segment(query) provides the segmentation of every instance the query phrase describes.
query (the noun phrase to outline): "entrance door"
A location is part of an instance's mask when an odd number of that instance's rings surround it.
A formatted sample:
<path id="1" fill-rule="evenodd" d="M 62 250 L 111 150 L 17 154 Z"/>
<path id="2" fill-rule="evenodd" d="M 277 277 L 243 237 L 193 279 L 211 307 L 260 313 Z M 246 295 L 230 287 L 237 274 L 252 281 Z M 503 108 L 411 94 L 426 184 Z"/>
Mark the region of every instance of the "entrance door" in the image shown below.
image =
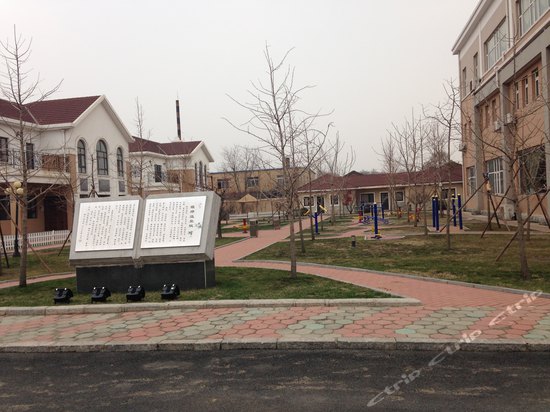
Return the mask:
<path id="1" fill-rule="evenodd" d="M 389 193 L 387 192 L 382 192 L 380 195 L 381 203 L 384 210 L 389 210 Z"/>
<path id="2" fill-rule="evenodd" d="M 317 199 L 317 213 L 321 213 L 321 206 L 324 207 L 324 197 L 322 196 L 317 196 L 316 201 Z"/>
<path id="3" fill-rule="evenodd" d="M 59 230 L 64 230 L 68 229 L 67 218 L 67 207 L 66 200 L 61 197 L 56 197 L 50 196 L 44 198 L 44 231 Z"/>

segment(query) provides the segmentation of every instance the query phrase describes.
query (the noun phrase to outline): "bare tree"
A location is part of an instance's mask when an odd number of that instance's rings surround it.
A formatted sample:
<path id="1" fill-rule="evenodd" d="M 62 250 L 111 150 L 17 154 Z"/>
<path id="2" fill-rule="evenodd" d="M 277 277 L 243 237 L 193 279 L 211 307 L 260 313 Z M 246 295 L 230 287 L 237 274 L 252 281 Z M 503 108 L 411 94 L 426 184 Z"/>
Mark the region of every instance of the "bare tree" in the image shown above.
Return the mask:
<path id="1" fill-rule="evenodd" d="M 263 145 L 263 150 L 282 166 L 284 207 L 289 217 L 291 277 L 296 277 L 297 273 L 296 268 L 297 257 L 295 240 L 294 213 L 298 206 L 297 201 L 297 192 L 302 174 L 306 172 L 318 153 L 309 153 L 309 157 L 305 155 L 305 140 L 309 138 L 305 131 L 314 129 L 314 122 L 322 115 L 318 113 L 310 114 L 300 109 L 298 105 L 301 94 L 310 87 L 296 87 L 294 83 L 294 68 L 284 68 L 290 50 L 276 63 L 270 55 L 269 47 L 267 45 L 264 52 L 267 65 L 267 83 L 260 82 L 254 83 L 248 93 L 252 101 L 248 103 L 244 103 L 231 99 L 248 112 L 250 116 L 249 120 L 243 125 L 238 125 L 228 120 L 229 123 L 237 129 L 254 137 Z M 321 135 L 326 136 L 326 132 L 318 131 Z"/>
<path id="2" fill-rule="evenodd" d="M 347 152 L 344 152 L 345 144 L 340 138 L 338 131 L 335 138 L 331 143 L 328 150 L 323 151 L 322 157 L 328 173 L 330 205 L 331 209 L 331 224 L 335 223 L 336 218 L 335 203 L 342 205 L 343 193 L 347 183 L 346 176 L 352 169 L 355 162 L 355 154 L 351 146 Z"/>
<path id="3" fill-rule="evenodd" d="M 399 167 L 405 172 L 407 180 L 407 189 L 404 194 L 407 207 L 407 216 L 409 216 L 409 207 L 414 206 L 414 226 L 417 226 L 418 220 L 418 207 L 423 201 L 423 195 L 419 189 L 423 190 L 423 187 L 419 187 L 419 182 L 420 174 L 418 173 L 421 169 L 421 158 L 423 137 L 422 132 L 421 119 L 417 118 L 412 114 L 410 121 L 406 120 L 403 126 L 399 127 L 394 124 L 389 138 L 394 140 L 397 154 L 397 160 Z"/>
<path id="4" fill-rule="evenodd" d="M 13 39 L 5 42 L 0 42 L 0 56 L 4 62 L 5 68 L 0 81 L 0 91 L 3 97 L 9 104 L 15 115 L 16 122 L 3 120 L 4 127 L 8 128 L 11 142 L 17 147 L 17 160 L 13 165 L 13 171 L 2 176 L 5 182 L 9 184 L 11 179 L 18 178 L 22 186 L 16 190 L 16 194 L 20 191 L 22 195 L 15 195 L 21 214 L 20 226 L 15 228 L 21 233 L 22 242 L 19 279 L 19 287 L 26 287 L 28 236 L 28 226 L 27 215 L 29 204 L 37 196 L 29 193 L 29 179 L 32 174 L 34 157 L 34 153 L 29 152 L 32 143 L 39 135 L 39 131 L 33 127 L 34 121 L 29 107 L 31 103 L 36 103 L 46 99 L 59 89 L 61 82 L 49 90 L 45 91 L 40 88 L 40 76 L 31 77 L 31 71 L 27 68 L 30 62 L 32 41 L 28 41 L 18 34 L 14 26 Z"/>
<path id="5" fill-rule="evenodd" d="M 431 146 L 433 150 L 432 155 L 432 159 L 437 163 L 436 167 L 439 171 L 443 165 L 442 159 L 446 156 L 445 160 L 447 172 L 447 184 L 446 209 L 446 227 L 447 249 L 451 250 L 450 224 L 451 216 L 450 212 L 452 184 L 451 171 L 451 153 L 460 132 L 460 124 L 457 118 L 460 112 L 460 92 L 453 82 L 449 80 L 443 87 L 447 98 L 445 102 L 441 103 L 434 107 L 434 114 L 428 117 L 444 129 L 439 134 L 439 127 L 434 127 L 437 132 L 432 135 L 435 137 Z M 443 141 L 446 147 L 444 150 Z"/>

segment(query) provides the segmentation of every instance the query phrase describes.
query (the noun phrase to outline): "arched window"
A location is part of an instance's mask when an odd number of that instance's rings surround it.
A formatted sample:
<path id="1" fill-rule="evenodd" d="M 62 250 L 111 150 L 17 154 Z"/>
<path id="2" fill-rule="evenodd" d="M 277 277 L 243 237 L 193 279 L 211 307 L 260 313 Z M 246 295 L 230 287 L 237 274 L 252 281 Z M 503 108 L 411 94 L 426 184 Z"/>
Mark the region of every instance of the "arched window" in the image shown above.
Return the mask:
<path id="1" fill-rule="evenodd" d="M 109 175 L 108 164 L 108 156 L 106 143 L 103 140 L 99 140 L 96 147 L 97 165 L 99 175 Z"/>
<path id="2" fill-rule="evenodd" d="M 79 140 L 77 144 L 77 153 L 78 173 L 85 174 L 87 169 L 86 166 L 86 146 L 84 142 L 85 141 Z"/>
<path id="3" fill-rule="evenodd" d="M 124 164 L 123 153 L 122 148 L 119 147 L 117 150 L 117 173 L 119 177 L 124 177 Z"/>

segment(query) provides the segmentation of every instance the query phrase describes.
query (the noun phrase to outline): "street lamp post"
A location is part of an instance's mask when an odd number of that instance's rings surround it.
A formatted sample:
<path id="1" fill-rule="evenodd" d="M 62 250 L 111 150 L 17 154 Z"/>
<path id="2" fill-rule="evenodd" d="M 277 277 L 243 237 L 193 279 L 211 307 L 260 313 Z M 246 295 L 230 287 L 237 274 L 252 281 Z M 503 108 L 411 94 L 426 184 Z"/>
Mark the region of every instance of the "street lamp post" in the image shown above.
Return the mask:
<path id="1" fill-rule="evenodd" d="M 24 190 L 21 182 L 16 181 L 9 186 L 4 192 L 8 195 L 13 195 L 15 199 L 16 203 L 15 229 L 14 244 L 14 248 L 13 257 L 20 257 L 19 246 L 18 230 L 19 220 L 19 197 L 24 194 Z"/>

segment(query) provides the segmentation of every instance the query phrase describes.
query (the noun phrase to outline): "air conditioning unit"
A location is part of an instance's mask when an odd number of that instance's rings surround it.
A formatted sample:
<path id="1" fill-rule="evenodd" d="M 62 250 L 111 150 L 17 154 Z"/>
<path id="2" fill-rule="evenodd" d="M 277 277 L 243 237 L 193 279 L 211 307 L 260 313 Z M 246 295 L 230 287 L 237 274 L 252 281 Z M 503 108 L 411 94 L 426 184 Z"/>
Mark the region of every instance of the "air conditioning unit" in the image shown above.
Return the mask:
<path id="1" fill-rule="evenodd" d="M 512 113 L 507 113 L 505 119 L 505 124 L 509 125 L 510 124 L 514 124 L 515 122 L 515 118 Z"/>
<path id="2" fill-rule="evenodd" d="M 501 128 L 501 122 L 498 120 L 494 122 L 494 130 L 495 132 L 500 130 Z"/>
<path id="3" fill-rule="evenodd" d="M 459 151 L 464 152 L 468 151 L 467 150 L 467 143 L 461 143 L 459 147 Z"/>

